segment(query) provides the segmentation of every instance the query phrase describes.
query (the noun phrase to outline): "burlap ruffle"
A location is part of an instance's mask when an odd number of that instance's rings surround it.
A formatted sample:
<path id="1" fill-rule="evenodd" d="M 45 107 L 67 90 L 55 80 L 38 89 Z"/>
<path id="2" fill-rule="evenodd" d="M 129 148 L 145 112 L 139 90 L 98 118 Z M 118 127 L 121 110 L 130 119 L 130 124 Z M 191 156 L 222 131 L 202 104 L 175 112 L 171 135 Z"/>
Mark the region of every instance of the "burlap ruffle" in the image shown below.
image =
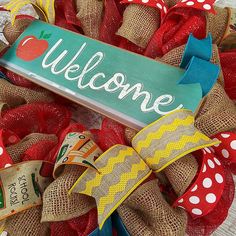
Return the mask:
<path id="1" fill-rule="evenodd" d="M 117 33 L 119 35 L 127 39 L 140 47 L 145 48 L 154 33 L 158 28 L 160 24 L 160 14 L 158 10 L 153 8 L 142 5 L 136 4 L 131 4 L 129 5 L 128 5 L 124 12 L 123 17 L 123 23 L 119 29 Z"/>
<path id="2" fill-rule="evenodd" d="M 11 107 L 15 107 L 20 105 L 32 103 L 37 102 L 51 102 L 54 100 L 50 92 L 44 89 L 31 90 L 31 89 L 16 86 L 3 79 L 0 79 L 0 88 L 1 86 L 0 95 L 0 101 L 5 103 L 9 105 Z"/>
<path id="3" fill-rule="evenodd" d="M 39 206 L 32 208 L 7 218 L 4 227 L 4 231 L 9 232 L 7 233 L 11 236 L 48 236 L 50 235 L 49 226 L 47 223 L 40 223 L 41 216 L 42 206 Z"/>
<path id="4" fill-rule="evenodd" d="M 24 138 L 18 143 L 14 145 L 7 147 L 7 151 L 8 153 L 11 157 L 13 159 L 14 163 L 18 163 L 22 161 L 21 158 L 22 154 L 29 148 L 33 145 L 41 141 L 57 141 L 57 136 L 53 134 L 48 134 L 32 133 Z"/>
<path id="5" fill-rule="evenodd" d="M 221 8 L 214 6 L 215 11 L 216 9 L 216 14 L 208 14 L 207 17 L 207 31 L 212 34 L 213 42 L 214 43 L 218 45 L 220 43 L 224 36 L 225 32 L 227 28 L 229 16 L 228 14 L 228 10 L 223 8 Z"/>
<path id="6" fill-rule="evenodd" d="M 225 91 L 221 85 L 217 83 L 213 88 L 206 98 L 199 111 L 196 118 L 195 125 L 196 127 L 209 137 L 216 134 L 224 131 L 228 131 L 236 129 L 236 107 L 231 99 L 227 95 Z"/>
<path id="7" fill-rule="evenodd" d="M 61 175 L 50 184 L 46 189 L 43 196 L 43 209 L 41 222 L 54 221 L 62 221 L 67 220 L 84 215 L 89 211 L 96 206 L 95 201 L 93 198 L 86 195 L 80 194 L 74 194 L 68 195 L 68 191 L 80 176 L 83 172 L 85 170 L 81 167 L 73 165 L 69 166 L 68 164 L 65 168 Z"/>
<path id="8" fill-rule="evenodd" d="M 187 222 L 187 215 L 183 209 L 173 209 L 166 201 L 163 197 L 160 191 L 157 180 L 153 180 L 144 184 L 134 191 L 117 209 L 120 216 L 131 236 L 152 236 L 156 235 L 167 236 L 184 236 Z"/>
<path id="9" fill-rule="evenodd" d="M 137 131 L 131 128 L 127 127 L 125 129 L 125 139 L 127 144 L 131 146 L 132 145 L 131 142 L 133 138 L 137 133 Z"/>
<path id="10" fill-rule="evenodd" d="M 3 30 L 3 32 L 4 36 L 11 46 L 15 42 L 18 37 L 19 37 L 32 21 L 31 19 L 27 19 L 21 18 L 23 19 L 16 19 L 14 25 L 10 22 L 6 24 Z"/>
<path id="11" fill-rule="evenodd" d="M 100 26 L 102 21 L 103 7 L 103 1 L 97 0 L 76 0 L 77 13 L 77 17 L 80 21 L 85 35 L 92 38 L 97 39 L 99 38 L 99 34 Z"/>
<path id="12" fill-rule="evenodd" d="M 198 170 L 198 164 L 196 160 L 191 153 L 176 161 L 164 169 L 166 170 L 162 171 L 164 172 L 172 186 L 178 196 L 180 196 L 185 192 L 192 182 L 196 175 Z"/>

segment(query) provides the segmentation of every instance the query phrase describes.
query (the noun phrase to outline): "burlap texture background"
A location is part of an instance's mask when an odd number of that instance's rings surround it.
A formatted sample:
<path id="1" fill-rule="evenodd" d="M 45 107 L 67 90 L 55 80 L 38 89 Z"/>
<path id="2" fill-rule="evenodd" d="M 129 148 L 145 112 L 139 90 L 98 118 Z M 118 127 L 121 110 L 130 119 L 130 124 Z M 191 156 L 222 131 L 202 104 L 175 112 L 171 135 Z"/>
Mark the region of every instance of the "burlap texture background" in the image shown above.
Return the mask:
<path id="1" fill-rule="evenodd" d="M 158 184 L 158 180 L 153 180 L 144 184 L 137 189 L 121 204 L 117 210 L 131 236 L 152 236 L 156 235 L 165 236 L 182 236 L 185 234 L 185 230 L 187 222 L 187 215 L 183 209 L 174 209 L 166 202 L 161 193 Z"/>
<path id="2" fill-rule="evenodd" d="M 172 186 L 178 196 L 180 196 L 185 192 L 192 182 L 196 175 L 198 170 L 198 164 L 196 160 L 193 156 L 192 154 L 189 154 L 176 161 L 164 169 L 163 173 L 164 172 Z"/>
<path id="3" fill-rule="evenodd" d="M 68 195 L 68 191 L 84 171 L 84 168 L 78 166 L 72 165 L 67 165 L 61 175 L 50 184 L 45 191 L 43 197 L 43 209 L 41 222 L 54 221 L 62 221 L 71 219 L 86 214 L 90 210 L 96 206 L 94 198 L 81 194 L 74 194 Z"/>
<path id="4" fill-rule="evenodd" d="M 42 206 L 39 206 L 32 208 L 23 212 L 7 218 L 6 222 L 5 223 L 4 230 L 9 233 L 10 236 L 48 236 L 50 235 L 49 226 L 47 223 L 40 223 L 42 208 Z"/>
<path id="5" fill-rule="evenodd" d="M 143 48 L 145 48 L 154 33 L 158 28 L 160 24 L 160 14 L 158 10 L 153 8 L 142 5 L 136 4 L 132 4 L 128 5 L 124 12 L 123 19 L 123 23 L 119 29 L 117 33 L 119 35 L 127 39 L 137 45 Z"/>
<path id="6" fill-rule="evenodd" d="M 211 33 L 212 34 L 213 42 L 214 43 L 218 45 L 221 41 L 224 35 L 227 28 L 228 22 L 228 17 L 229 17 L 227 9 L 220 8 L 215 6 L 216 7 L 214 7 L 217 13 L 216 15 L 212 14 L 208 14 L 207 17 L 207 31 Z"/>
<path id="7" fill-rule="evenodd" d="M 14 25 L 11 24 L 11 22 L 8 22 L 5 26 L 3 30 L 3 33 L 6 39 L 9 43 L 11 46 L 16 40 L 23 32 L 32 21 L 31 19 L 16 19 Z"/>
<path id="8" fill-rule="evenodd" d="M 236 107 L 231 99 L 230 100 L 225 91 L 221 85 L 217 83 L 210 92 L 206 98 L 199 111 L 196 117 L 195 126 L 205 134 L 209 137 L 220 132 L 233 130 L 236 129 Z"/>
<path id="9" fill-rule="evenodd" d="M 22 161 L 21 159 L 21 155 L 29 148 L 33 145 L 41 141 L 57 141 L 57 136 L 52 134 L 51 135 L 47 134 L 33 133 L 24 138 L 18 143 L 14 145 L 7 147 L 7 151 L 9 155 L 10 155 L 14 162 L 14 163 L 18 163 Z"/>
<path id="10" fill-rule="evenodd" d="M 7 104 L 11 107 L 16 107 L 20 105 L 32 103 L 37 102 L 51 102 L 54 100 L 50 92 L 44 89 L 31 90 L 31 89 L 16 86 L 3 79 L 0 79 L 0 88 L 1 86 L 0 93 L 0 101 Z"/>
<path id="11" fill-rule="evenodd" d="M 77 17 L 80 21 L 82 26 L 82 28 L 86 36 L 96 39 L 100 38 L 99 37 L 99 33 L 100 27 L 102 21 L 103 9 L 103 1 L 95 0 L 76 0 L 77 13 Z"/>

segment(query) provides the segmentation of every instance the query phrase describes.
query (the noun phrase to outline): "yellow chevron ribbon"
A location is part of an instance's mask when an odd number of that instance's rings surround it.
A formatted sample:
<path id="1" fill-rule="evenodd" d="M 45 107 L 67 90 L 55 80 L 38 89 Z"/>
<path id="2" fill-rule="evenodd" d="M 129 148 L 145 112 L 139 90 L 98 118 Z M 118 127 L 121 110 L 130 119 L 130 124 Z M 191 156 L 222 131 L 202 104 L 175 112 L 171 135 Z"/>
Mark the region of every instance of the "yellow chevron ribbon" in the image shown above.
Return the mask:
<path id="1" fill-rule="evenodd" d="M 87 169 L 83 174 L 70 189 L 69 193 L 75 192 L 85 194 L 94 197 L 96 201 L 98 210 L 98 219 L 100 230 L 106 220 L 117 208 L 131 193 L 133 191 L 151 174 L 151 171 L 144 161 L 140 158 L 133 148 L 121 145 L 116 145 L 111 148 L 100 156 L 95 163 L 99 170 L 100 174 L 97 172 L 91 171 L 91 169 Z"/>
<path id="2" fill-rule="evenodd" d="M 38 12 L 44 17 L 46 21 L 52 24 L 56 23 L 55 22 L 55 8 L 54 4 L 55 0 L 11 0 L 11 1 L 3 6 L 5 9 L 10 11 L 11 15 L 11 21 L 13 25 L 15 25 L 14 24 L 16 17 L 21 9 L 26 5 L 31 4 L 35 9 Z"/>
<path id="3" fill-rule="evenodd" d="M 182 109 L 182 110 L 175 111 L 165 116 L 141 130 L 132 140 L 132 145 L 136 151 L 146 163 L 153 171 L 158 172 L 162 170 L 172 163 L 185 155 L 200 149 L 207 147 L 212 146 L 219 143 L 218 141 L 214 141 L 210 139 L 199 131 L 194 127 L 194 117 L 191 111 L 186 110 Z"/>
<path id="4" fill-rule="evenodd" d="M 180 119 L 178 118 L 174 119 L 173 123 L 169 124 L 163 124 L 158 130 L 154 132 L 150 132 L 147 136 L 147 138 L 138 142 L 136 146 L 135 144 L 135 148 L 138 153 L 144 148 L 148 148 L 153 140 L 155 139 L 158 140 L 162 138 L 166 132 L 172 132 L 176 130 L 180 125 L 187 126 L 188 126 L 194 123 L 194 119 L 193 116 L 188 115 L 185 119 Z"/>

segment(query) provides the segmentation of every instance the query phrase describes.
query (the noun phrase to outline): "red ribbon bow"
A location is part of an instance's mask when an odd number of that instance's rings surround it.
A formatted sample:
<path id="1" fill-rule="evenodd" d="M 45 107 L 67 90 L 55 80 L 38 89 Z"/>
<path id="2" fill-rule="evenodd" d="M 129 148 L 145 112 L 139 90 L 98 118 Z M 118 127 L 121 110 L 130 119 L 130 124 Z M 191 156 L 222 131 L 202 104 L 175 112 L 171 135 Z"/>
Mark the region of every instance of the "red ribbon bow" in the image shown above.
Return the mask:
<path id="1" fill-rule="evenodd" d="M 236 134 L 232 132 L 223 132 L 213 136 L 212 138 L 216 139 L 221 141 L 221 143 L 212 147 L 215 153 L 221 160 L 222 161 L 228 164 L 231 164 L 236 163 Z"/>
<path id="2" fill-rule="evenodd" d="M 216 0 L 183 0 L 179 2 L 173 7 L 170 9 L 177 8 L 193 8 L 209 12 L 214 14 L 216 13 L 213 6 Z M 161 18 L 163 19 L 167 13 L 168 8 L 164 1 L 162 0 L 122 0 L 121 3 L 132 3 L 145 5 L 151 7 L 158 8 L 161 12 Z"/>
<path id="3" fill-rule="evenodd" d="M 214 9 L 213 4 L 214 4 L 216 0 L 183 0 L 179 2 L 172 8 L 187 7 L 189 7 L 205 11 L 207 11 L 207 12 L 215 14 L 216 13 Z"/>

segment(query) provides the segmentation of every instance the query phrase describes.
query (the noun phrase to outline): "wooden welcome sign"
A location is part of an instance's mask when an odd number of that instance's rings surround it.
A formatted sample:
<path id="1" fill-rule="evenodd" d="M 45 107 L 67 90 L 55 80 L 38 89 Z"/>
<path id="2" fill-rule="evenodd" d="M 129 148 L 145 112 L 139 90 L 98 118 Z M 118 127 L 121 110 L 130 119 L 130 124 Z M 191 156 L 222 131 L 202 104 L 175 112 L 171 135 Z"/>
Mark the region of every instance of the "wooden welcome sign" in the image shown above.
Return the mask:
<path id="1" fill-rule="evenodd" d="M 191 84 L 178 84 L 178 81 L 184 76 L 185 70 L 162 63 L 150 59 L 91 39 L 37 20 L 30 25 L 14 44 L 0 60 L 0 64 L 5 67 L 54 92 L 70 99 L 120 122 L 132 128 L 139 129 L 156 120 L 162 116 L 177 109 L 185 108 L 194 111 L 196 110 L 202 98 L 202 90 L 199 83 Z"/>

